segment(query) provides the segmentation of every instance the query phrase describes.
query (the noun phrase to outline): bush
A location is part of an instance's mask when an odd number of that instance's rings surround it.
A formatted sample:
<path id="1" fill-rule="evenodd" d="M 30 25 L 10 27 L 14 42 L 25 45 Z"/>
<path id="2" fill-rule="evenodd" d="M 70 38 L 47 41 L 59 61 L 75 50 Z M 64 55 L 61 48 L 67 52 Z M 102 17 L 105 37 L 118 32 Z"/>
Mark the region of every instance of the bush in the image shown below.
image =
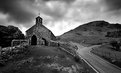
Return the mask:
<path id="1" fill-rule="evenodd" d="M 74 59 L 75 61 L 79 63 L 80 61 L 80 57 L 79 56 L 75 56 Z"/>
<path id="2" fill-rule="evenodd" d="M 119 51 L 120 51 L 120 44 L 116 41 L 111 41 L 110 44 L 113 48 L 114 50 Z"/>

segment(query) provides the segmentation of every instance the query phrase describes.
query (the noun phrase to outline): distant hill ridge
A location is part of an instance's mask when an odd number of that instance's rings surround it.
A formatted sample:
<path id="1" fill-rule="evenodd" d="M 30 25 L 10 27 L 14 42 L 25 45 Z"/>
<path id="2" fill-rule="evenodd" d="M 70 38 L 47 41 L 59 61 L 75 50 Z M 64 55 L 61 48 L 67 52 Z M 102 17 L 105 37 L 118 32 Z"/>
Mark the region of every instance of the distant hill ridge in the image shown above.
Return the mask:
<path id="1" fill-rule="evenodd" d="M 94 21 L 92 22 L 91 22 L 81 25 L 78 27 L 74 29 L 74 31 L 77 30 L 87 30 L 85 29 L 89 30 L 92 29 L 92 30 L 96 30 L 97 27 L 98 28 L 102 30 L 104 29 L 104 28 L 109 30 L 110 29 L 121 29 L 121 24 L 112 24 L 105 21 Z M 94 28 L 95 28 L 95 29 L 94 29 Z"/>
<path id="2" fill-rule="evenodd" d="M 92 22 L 91 22 L 81 25 L 78 27 L 68 32 L 67 32 L 60 36 L 60 39 L 66 41 L 73 41 L 77 42 L 81 43 L 79 42 L 91 43 L 91 44 L 95 43 L 95 44 L 97 43 L 108 42 L 110 38 L 113 39 L 117 39 L 118 37 L 118 40 L 121 36 L 121 34 L 118 32 L 121 32 L 121 24 L 115 24 L 104 21 L 94 21 Z"/>

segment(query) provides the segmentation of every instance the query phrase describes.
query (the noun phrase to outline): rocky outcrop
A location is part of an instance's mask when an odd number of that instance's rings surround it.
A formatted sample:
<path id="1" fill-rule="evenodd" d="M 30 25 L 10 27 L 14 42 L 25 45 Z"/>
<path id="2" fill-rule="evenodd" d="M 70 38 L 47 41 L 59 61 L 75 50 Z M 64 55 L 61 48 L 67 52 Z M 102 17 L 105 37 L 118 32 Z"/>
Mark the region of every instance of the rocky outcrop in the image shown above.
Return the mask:
<path id="1" fill-rule="evenodd" d="M 4 26 L 0 25 L 0 46 L 5 47 L 7 47 L 11 45 L 11 41 L 14 39 L 24 39 L 24 34 L 20 31 L 18 27 L 10 26 Z"/>

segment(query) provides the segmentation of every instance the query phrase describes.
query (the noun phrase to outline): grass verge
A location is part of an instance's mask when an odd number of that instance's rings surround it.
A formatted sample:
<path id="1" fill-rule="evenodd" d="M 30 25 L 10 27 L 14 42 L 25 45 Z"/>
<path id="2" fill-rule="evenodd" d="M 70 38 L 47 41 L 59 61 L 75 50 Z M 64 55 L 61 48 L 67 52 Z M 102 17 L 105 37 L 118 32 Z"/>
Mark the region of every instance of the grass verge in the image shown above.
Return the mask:
<path id="1" fill-rule="evenodd" d="M 97 48 L 94 48 L 90 51 L 93 53 L 101 57 L 102 58 L 103 58 L 109 62 L 121 68 L 121 52 L 113 50 L 113 48 L 112 50 L 110 45 L 103 45 Z"/>

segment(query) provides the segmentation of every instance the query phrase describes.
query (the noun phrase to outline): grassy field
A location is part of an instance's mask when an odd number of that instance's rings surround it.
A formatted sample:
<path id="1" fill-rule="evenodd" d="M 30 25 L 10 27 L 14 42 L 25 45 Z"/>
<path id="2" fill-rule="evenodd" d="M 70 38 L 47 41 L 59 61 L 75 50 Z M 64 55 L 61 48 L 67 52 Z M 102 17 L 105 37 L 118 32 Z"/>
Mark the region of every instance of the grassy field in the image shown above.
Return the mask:
<path id="1" fill-rule="evenodd" d="M 10 62 L 6 65 L 4 67 L 0 67 L 0 73 L 95 73 L 84 61 L 80 59 L 81 60 L 77 62 L 74 57 L 68 54 L 67 52 L 63 51 L 58 47 L 54 47 L 40 46 L 30 46 L 29 48 L 28 46 L 29 53 L 25 55 L 21 59 Z"/>
<path id="2" fill-rule="evenodd" d="M 121 52 L 113 50 L 111 46 L 109 45 L 103 45 L 97 48 L 93 48 L 91 52 L 105 59 L 111 63 L 116 65 L 120 67 L 121 67 Z"/>

